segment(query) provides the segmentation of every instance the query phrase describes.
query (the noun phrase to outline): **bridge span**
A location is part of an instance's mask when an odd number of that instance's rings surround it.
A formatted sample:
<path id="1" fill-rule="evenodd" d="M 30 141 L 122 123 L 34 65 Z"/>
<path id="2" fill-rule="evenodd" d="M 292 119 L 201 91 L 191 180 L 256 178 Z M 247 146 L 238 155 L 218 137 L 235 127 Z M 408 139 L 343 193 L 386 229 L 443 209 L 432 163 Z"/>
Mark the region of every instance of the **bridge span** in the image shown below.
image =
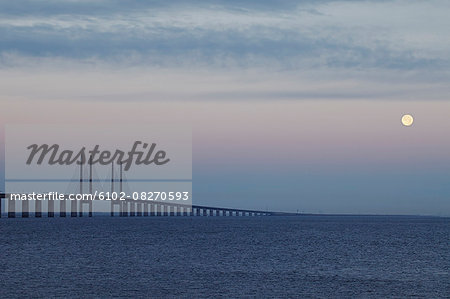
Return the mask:
<path id="1" fill-rule="evenodd" d="M 286 216 L 298 214 L 290 213 L 219 207 L 185 204 L 175 201 L 155 201 L 127 198 L 123 200 L 110 200 L 110 216 L 119 216 L 123 217 L 134 216 L 267 216 L 282 215 Z M 86 200 L 81 200 L 69 199 L 69 195 L 63 195 L 63 200 L 59 200 L 59 211 L 56 213 L 61 217 L 82 217 L 84 214 L 83 208 L 87 205 L 87 217 L 93 217 L 93 201 L 109 201 L 94 196 L 93 181 L 93 174 L 92 157 L 90 157 L 88 165 L 89 167 L 89 179 L 83 178 L 83 163 L 80 162 L 79 193 L 83 195 L 83 183 L 88 183 L 88 194 L 92 195 L 92 199 Z M 18 200 L 11 198 L 11 193 L 0 193 L 0 200 L 4 198 L 5 206 L 5 210 L 8 218 L 15 218 L 19 214 L 23 219 L 31 216 L 38 217 L 43 217 L 42 206 L 43 201 L 47 203 L 47 217 L 55 217 L 55 204 L 56 200 Z M 122 193 L 123 189 L 123 185 L 126 181 L 123 176 L 122 164 L 119 164 L 120 168 L 120 175 L 118 180 L 114 176 L 114 162 L 111 165 L 111 195 L 114 191 L 115 183 L 119 183 L 119 192 Z M 30 203 L 34 202 L 34 211 L 30 213 Z M 17 204 L 21 207 L 20 212 L 16 212 Z M 2 206 L 0 203 L 0 218 L 2 215 Z M 70 209 L 66 206 L 70 203 Z"/>
<path id="2" fill-rule="evenodd" d="M 294 213 L 290 213 L 267 211 L 218 207 L 199 205 L 188 205 L 171 202 L 125 199 L 127 200 L 111 200 L 111 205 L 110 216 L 130 217 L 139 216 L 204 216 L 274 216 L 276 215 L 283 216 L 298 215 Z M 0 199 L 4 199 L 5 210 L 8 218 L 14 218 L 18 216 L 25 218 L 32 216 L 39 218 L 43 216 L 42 207 L 42 203 L 47 203 L 47 217 L 55 217 L 55 214 L 60 217 L 81 217 L 86 216 L 93 217 L 93 200 L 101 200 L 97 198 L 90 200 L 67 200 L 69 199 L 60 200 L 59 210 L 57 213 L 54 208 L 55 200 L 19 200 L 11 199 L 10 194 L 4 193 L 0 193 Z M 34 201 L 34 212 L 29 212 L 29 206 Z M 0 218 L 2 213 L 2 205 L 0 205 Z M 67 208 L 67 202 L 70 202 L 70 209 Z M 87 205 L 87 209 L 84 213 L 83 207 Z M 17 205 L 22 208 L 17 212 Z"/>

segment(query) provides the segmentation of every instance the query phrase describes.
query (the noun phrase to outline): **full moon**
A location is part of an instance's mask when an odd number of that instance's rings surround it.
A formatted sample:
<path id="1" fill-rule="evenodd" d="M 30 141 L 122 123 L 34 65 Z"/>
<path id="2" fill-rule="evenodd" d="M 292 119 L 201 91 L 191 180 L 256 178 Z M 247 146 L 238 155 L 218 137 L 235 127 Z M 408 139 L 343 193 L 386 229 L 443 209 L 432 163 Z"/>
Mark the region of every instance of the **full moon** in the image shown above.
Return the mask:
<path id="1" fill-rule="evenodd" d="M 412 116 L 408 114 L 404 115 L 403 114 L 401 121 L 403 125 L 408 127 L 412 125 L 414 120 Z"/>

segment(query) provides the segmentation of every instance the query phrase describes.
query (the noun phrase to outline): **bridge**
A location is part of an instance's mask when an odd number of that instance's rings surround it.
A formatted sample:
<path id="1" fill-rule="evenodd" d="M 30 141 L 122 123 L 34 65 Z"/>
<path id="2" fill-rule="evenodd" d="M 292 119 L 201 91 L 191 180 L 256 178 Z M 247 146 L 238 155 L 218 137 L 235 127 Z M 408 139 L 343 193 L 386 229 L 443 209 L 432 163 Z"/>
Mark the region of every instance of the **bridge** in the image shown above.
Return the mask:
<path id="1" fill-rule="evenodd" d="M 297 215 L 293 213 L 274 212 L 266 211 L 241 209 L 217 207 L 198 205 L 186 205 L 169 202 L 157 202 L 145 200 L 139 200 L 128 199 L 124 200 L 111 200 L 111 209 L 110 216 L 132 217 L 149 216 L 263 216 L 286 215 Z M 8 218 L 14 218 L 19 214 L 23 219 L 32 216 L 39 218 L 43 216 L 42 209 L 43 200 L 19 200 L 11 199 L 10 194 L 4 193 L 0 193 L 0 199 L 5 197 L 7 205 L 6 209 Z M 58 214 L 53 210 L 55 200 L 46 200 L 48 205 L 47 212 L 47 217 L 54 217 L 59 214 L 59 217 L 84 217 L 83 205 L 88 205 L 87 216 L 93 217 L 92 204 L 92 200 L 71 200 L 64 196 L 65 199 L 60 201 L 60 209 Z M 21 213 L 16 213 L 16 202 L 21 203 Z M 34 212 L 29 212 L 29 204 L 34 201 Z M 66 204 L 67 200 L 71 203 L 70 214 L 68 213 Z M 116 214 L 114 206 L 119 206 L 119 212 Z M 0 209 L 0 218 L 2 213 Z M 97 198 L 93 200 L 101 200 Z"/>
<path id="2" fill-rule="evenodd" d="M 199 205 L 189 205 L 174 201 L 155 201 L 126 198 L 122 200 L 110 200 L 110 216 L 130 217 L 139 216 L 210 216 L 263 216 L 286 215 L 298 215 L 294 213 L 275 212 L 256 210 L 230 208 Z M 8 218 L 14 218 L 19 214 L 23 219 L 32 216 L 39 218 L 43 216 L 42 207 L 43 202 L 47 201 L 47 217 L 55 217 L 55 200 L 19 200 L 13 199 L 10 193 L 0 193 L 0 201 L 3 197 Z M 93 217 L 93 200 L 103 201 L 107 201 L 96 196 L 88 200 L 83 200 L 69 199 L 69 195 L 62 195 L 59 207 L 59 217 L 84 217 L 83 207 L 87 205 L 87 217 Z M 92 184 L 92 164 L 89 163 L 89 180 L 83 180 L 83 165 L 80 166 L 79 192 L 83 195 L 83 182 L 89 182 L 89 194 L 94 195 Z M 122 165 L 120 165 L 119 193 L 123 191 L 123 178 Z M 111 193 L 114 192 L 114 184 L 118 181 L 114 179 L 114 164 L 112 164 L 111 187 Z M 34 212 L 29 212 L 30 202 L 34 202 Z M 21 208 L 20 214 L 16 212 L 16 205 L 19 201 Z M 70 215 L 67 206 L 68 201 L 70 204 Z M 2 216 L 1 203 L 0 205 L 0 217 Z"/>

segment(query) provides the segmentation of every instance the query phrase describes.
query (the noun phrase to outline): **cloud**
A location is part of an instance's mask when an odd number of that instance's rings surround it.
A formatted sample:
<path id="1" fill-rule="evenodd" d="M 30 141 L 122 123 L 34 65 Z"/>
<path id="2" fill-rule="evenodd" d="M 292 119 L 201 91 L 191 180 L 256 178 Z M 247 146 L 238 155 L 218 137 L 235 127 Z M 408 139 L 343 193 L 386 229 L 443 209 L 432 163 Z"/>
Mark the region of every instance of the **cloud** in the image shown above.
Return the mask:
<path id="1" fill-rule="evenodd" d="M 21 0 L 19 1 L 4 1 L 0 3 L 0 15 L 27 16 L 38 16 L 71 15 L 105 15 L 117 13 L 126 13 L 147 10 L 155 10 L 171 8 L 178 9 L 205 7 L 213 8 L 222 10 L 243 11 L 289 11 L 301 7 L 308 9 L 311 5 L 336 2 L 341 0 L 303 0 L 299 1 L 287 0 L 213 0 L 209 1 L 191 0 L 190 1 L 178 0 L 167 1 L 161 0 L 152 0 L 148 1 L 136 0 L 129 0 L 125 2 L 118 0 L 70 0 L 66 1 L 50 0 L 37 2 L 32 0 Z"/>
<path id="2" fill-rule="evenodd" d="M 25 100 L 36 103 L 47 100 L 116 102 L 183 101 L 262 101 L 335 100 L 352 100 L 439 101 L 448 100 L 447 96 L 450 92 L 447 76 L 419 72 L 389 71 L 379 71 L 368 74 L 364 71 L 320 70 L 303 72 L 293 71 L 269 71 L 264 67 L 257 69 L 244 69 L 236 68 L 218 71 L 209 67 L 193 69 L 139 66 L 132 68 L 118 68 L 96 62 L 82 66 L 76 61 L 44 59 L 38 64 L 34 59 L 9 56 L 8 60 L 18 60 L 17 64 L 26 65 L 26 67 L 0 70 L 0 100 Z"/>
<path id="3" fill-rule="evenodd" d="M 306 99 L 423 100 L 447 100 L 450 58 L 447 32 L 450 25 L 445 13 L 450 3 L 438 0 L 428 2 L 414 1 L 282 1 L 217 1 L 205 3 L 193 0 L 169 6 L 166 1 L 132 1 L 125 5 L 120 1 L 73 1 L 23 2 L 21 6 L 13 2 L 1 2 L 0 7 L 0 58 L 1 98 L 58 99 L 111 101 L 186 100 L 301 100 Z"/>
<path id="4" fill-rule="evenodd" d="M 266 66 L 284 70 L 299 70 L 320 68 L 422 70 L 442 71 L 448 68 L 450 45 L 446 42 L 447 30 L 450 21 L 442 15 L 443 8 L 449 6 L 444 1 L 435 1 L 431 4 L 413 1 L 386 1 L 382 2 L 362 1 L 261 1 L 214 1 L 207 4 L 197 1 L 179 2 L 170 5 L 162 1 L 133 1 L 125 5 L 119 1 L 70 1 L 62 3 L 58 1 L 48 1 L 38 5 L 34 2 L 17 5 L 15 1 L 0 4 L 3 16 L 0 21 L 0 52 L 4 58 L 11 55 L 40 58 L 45 57 L 84 61 L 94 60 L 112 64 L 175 67 L 232 67 L 249 68 Z M 0 63 L 3 67 L 14 66 L 14 62 L 3 58 Z M 418 28 L 416 20 L 423 20 Z"/>

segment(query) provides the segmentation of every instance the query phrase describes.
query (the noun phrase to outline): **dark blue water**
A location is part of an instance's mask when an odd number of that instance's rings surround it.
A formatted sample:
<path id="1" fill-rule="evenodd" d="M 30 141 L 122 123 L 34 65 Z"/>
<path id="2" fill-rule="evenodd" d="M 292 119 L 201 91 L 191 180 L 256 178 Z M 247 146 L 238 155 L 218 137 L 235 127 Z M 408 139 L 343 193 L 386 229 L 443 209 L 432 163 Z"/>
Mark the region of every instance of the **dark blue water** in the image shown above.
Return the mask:
<path id="1" fill-rule="evenodd" d="M 396 217 L 303 216 L 299 217 L 183 217 L 117 218 L 103 217 L 68 219 L 1 219 L 0 298 L 19 297 L 158 297 L 181 298 L 221 297 L 261 297 L 340 298 L 350 297 L 371 298 L 408 297 L 431 298 L 450 298 L 450 218 Z"/>

